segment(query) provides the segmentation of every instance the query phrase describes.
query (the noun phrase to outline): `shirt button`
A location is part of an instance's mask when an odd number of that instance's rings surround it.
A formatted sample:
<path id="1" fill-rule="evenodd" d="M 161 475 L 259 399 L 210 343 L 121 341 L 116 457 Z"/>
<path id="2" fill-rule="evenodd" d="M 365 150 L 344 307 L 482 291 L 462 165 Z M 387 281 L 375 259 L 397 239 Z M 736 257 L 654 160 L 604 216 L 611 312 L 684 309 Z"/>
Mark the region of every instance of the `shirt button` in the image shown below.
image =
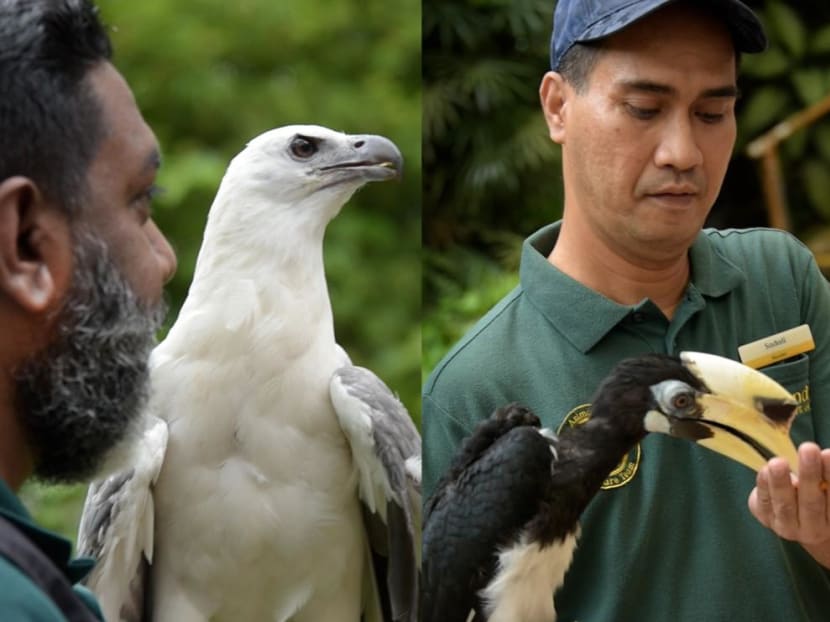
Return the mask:
<path id="1" fill-rule="evenodd" d="M 634 312 L 631 317 L 633 322 L 638 323 L 642 323 L 646 320 L 646 316 L 644 313 L 640 312 Z"/>

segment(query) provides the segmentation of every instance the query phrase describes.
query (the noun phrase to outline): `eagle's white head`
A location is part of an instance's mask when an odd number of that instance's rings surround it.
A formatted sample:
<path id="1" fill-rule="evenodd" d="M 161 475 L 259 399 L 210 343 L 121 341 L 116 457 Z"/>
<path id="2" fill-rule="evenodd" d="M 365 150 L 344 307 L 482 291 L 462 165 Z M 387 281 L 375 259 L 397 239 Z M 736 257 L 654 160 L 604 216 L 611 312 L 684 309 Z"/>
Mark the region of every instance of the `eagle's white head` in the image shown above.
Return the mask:
<path id="1" fill-rule="evenodd" d="M 224 219 L 229 211 L 235 223 L 254 217 L 257 225 L 266 227 L 276 217 L 319 220 L 323 226 L 336 215 L 353 193 L 367 182 L 385 180 L 400 176 L 403 159 L 395 144 L 380 135 L 350 135 L 313 125 L 293 125 L 270 130 L 256 137 L 231 161 L 212 209 L 212 217 Z"/>
<path id="2" fill-rule="evenodd" d="M 322 241 L 326 227 L 356 190 L 368 182 L 400 177 L 403 159 L 396 145 L 384 137 L 373 135 L 350 135 L 313 125 L 293 125 L 270 130 L 256 137 L 232 160 L 222 181 L 210 211 L 196 270 L 196 277 L 223 272 L 249 273 L 253 265 L 262 265 L 267 256 L 272 263 L 309 263 L 309 257 L 322 253 Z"/>

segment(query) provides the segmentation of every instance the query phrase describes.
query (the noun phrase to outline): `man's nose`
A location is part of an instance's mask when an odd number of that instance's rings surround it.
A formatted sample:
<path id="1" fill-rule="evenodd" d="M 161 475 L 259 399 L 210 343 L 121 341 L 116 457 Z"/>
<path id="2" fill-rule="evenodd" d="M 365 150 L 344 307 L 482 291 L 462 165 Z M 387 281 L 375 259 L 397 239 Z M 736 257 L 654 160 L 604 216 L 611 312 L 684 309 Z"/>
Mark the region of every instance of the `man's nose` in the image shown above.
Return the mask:
<path id="1" fill-rule="evenodd" d="M 177 259 L 174 251 L 168 240 L 158 228 L 154 221 L 148 221 L 148 235 L 152 246 L 155 252 L 163 278 L 163 282 L 166 283 L 173 277 L 177 268 Z"/>
<path id="2" fill-rule="evenodd" d="M 655 164 L 659 167 L 670 167 L 680 171 L 690 170 L 703 163 L 703 157 L 695 131 L 693 119 L 684 114 L 678 114 L 672 121 L 665 126 L 661 140 L 655 153 Z"/>

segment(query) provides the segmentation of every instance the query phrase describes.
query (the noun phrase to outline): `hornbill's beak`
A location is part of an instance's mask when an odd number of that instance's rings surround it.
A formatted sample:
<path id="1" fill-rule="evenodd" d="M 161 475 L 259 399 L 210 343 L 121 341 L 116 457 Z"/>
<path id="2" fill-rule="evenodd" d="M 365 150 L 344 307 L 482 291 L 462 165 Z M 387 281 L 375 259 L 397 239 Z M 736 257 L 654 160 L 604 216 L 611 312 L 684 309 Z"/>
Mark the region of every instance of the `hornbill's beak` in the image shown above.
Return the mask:
<path id="1" fill-rule="evenodd" d="M 683 365 L 705 385 L 705 391 L 695 391 L 690 400 L 687 385 L 673 381 L 664 382 L 651 388 L 659 407 L 650 410 L 646 418 L 646 428 L 696 442 L 758 471 L 771 457 L 780 456 L 787 460 L 793 473 L 797 473 L 798 463 L 797 451 L 789 435 L 792 422 L 797 412 L 798 405 L 793 395 L 763 373 L 729 359 L 704 353 L 684 352 L 680 356 Z M 671 384 L 686 386 L 685 400 L 678 400 L 677 387 Z"/>

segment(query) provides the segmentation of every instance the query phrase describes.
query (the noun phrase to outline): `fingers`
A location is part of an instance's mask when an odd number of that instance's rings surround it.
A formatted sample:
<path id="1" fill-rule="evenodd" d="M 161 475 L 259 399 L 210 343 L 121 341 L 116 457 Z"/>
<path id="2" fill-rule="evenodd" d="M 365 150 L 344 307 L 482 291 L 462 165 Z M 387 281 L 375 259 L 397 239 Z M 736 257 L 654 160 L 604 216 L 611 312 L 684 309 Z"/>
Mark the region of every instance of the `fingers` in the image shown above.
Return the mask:
<path id="1" fill-rule="evenodd" d="M 781 459 L 773 459 L 758 472 L 756 486 L 749 497 L 749 506 L 752 513 L 761 523 L 783 538 L 807 544 L 827 541 L 830 536 L 830 495 L 827 484 L 830 479 L 830 449 L 821 450 L 815 443 L 804 443 L 799 448 L 799 478 L 792 475 L 786 462 Z"/>
<path id="2" fill-rule="evenodd" d="M 794 478 L 791 473 L 788 463 L 782 459 L 773 459 L 767 464 L 768 478 L 768 492 L 772 509 L 772 515 L 771 528 L 783 538 L 790 540 L 797 540 L 799 536 L 799 514 L 798 491 L 796 487 Z"/>
<path id="3" fill-rule="evenodd" d="M 830 477 L 830 469 L 825 470 L 825 460 L 830 467 L 830 452 L 823 453 L 818 446 L 812 443 L 803 443 L 799 449 L 799 480 L 797 492 L 798 498 L 798 521 L 800 529 L 800 540 L 808 543 L 817 542 L 828 537 L 827 490 L 822 490 L 822 486 Z"/>
<path id="4" fill-rule="evenodd" d="M 758 474 L 756 478 L 756 487 L 751 493 L 749 499 L 749 509 L 758 521 L 766 527 L 771 529 L 773 520 L 772 503 L 770 496 L 768 477 L 766 468 L 763 468 Z"/>

